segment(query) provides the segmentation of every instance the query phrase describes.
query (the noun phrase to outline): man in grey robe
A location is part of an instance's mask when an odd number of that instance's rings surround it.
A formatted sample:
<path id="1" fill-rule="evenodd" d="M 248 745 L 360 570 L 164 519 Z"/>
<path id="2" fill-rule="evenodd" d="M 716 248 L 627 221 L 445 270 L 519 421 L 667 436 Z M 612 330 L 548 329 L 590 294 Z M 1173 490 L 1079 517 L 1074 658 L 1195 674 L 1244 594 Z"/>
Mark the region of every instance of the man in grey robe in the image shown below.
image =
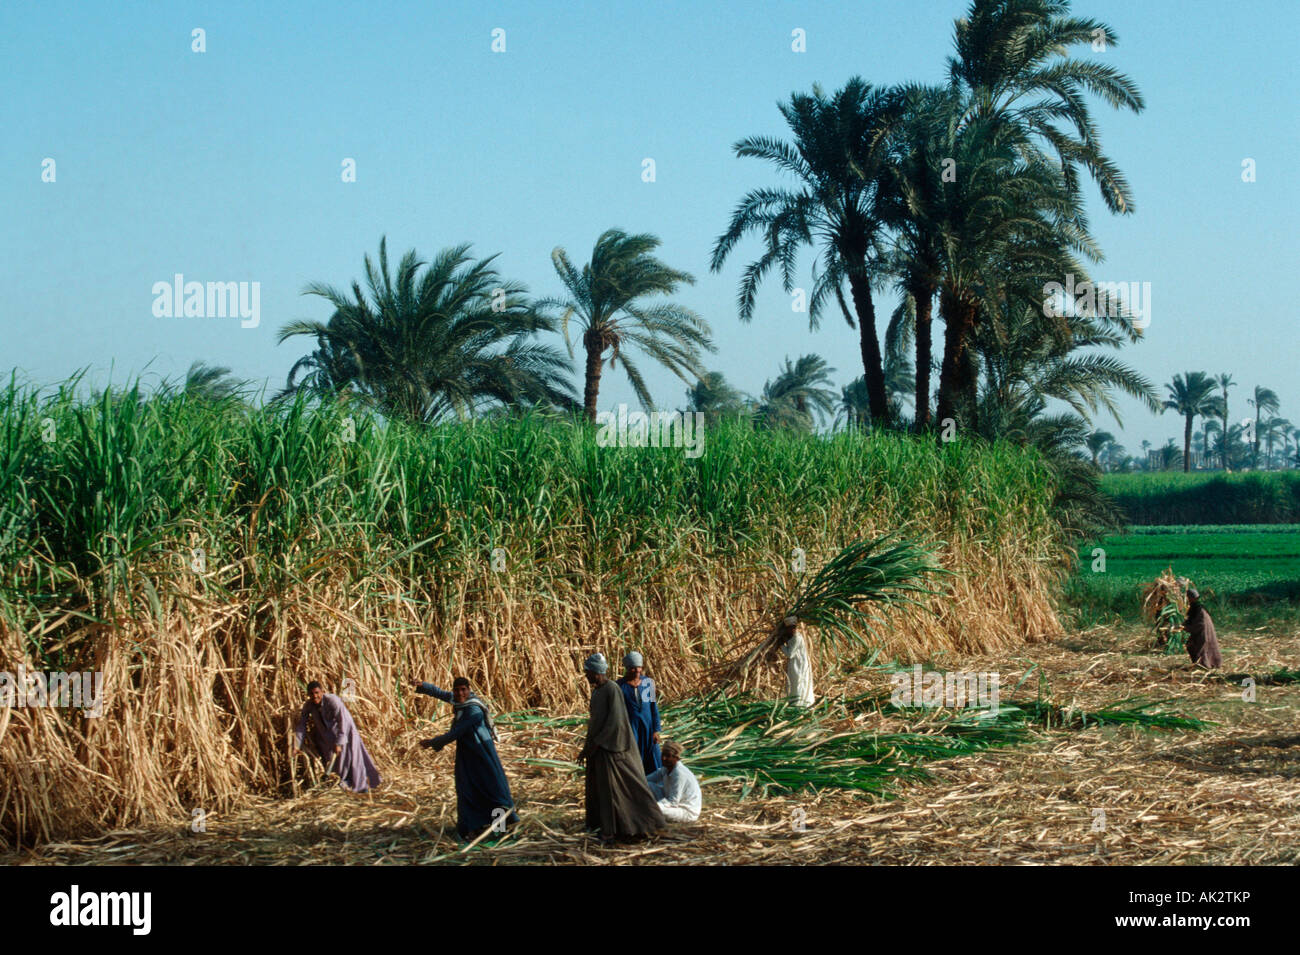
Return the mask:
<path id="1" fill-rule="evenodd" d="M 1214 624 L 1209 614 L 1199 600 L 1199 592 L 1193 588 L 1189 588 L 1186 593 L 1189 600 L 1189 609 L 1183 625 L 1188 634 L 1186 648 L 1193 663 L 1212 669 L 1222 667 L 1222 659 Z"/>
<path id="2" fill-rule="evenodd" d="M 586 828 L 598 831 L 603 843 L 607 845 L 617 839 L 635 839 L 655 833 L 666 827 L 666 821 L 647 783 L 635 737 L 630 725 L 622 692 L 618 686 L 608 679 L 608 662 L 598 653 L 588 657 L 584 664 L 584 672 L 592 689 L 588 733 L 578 761 L 587 763 L 585 786 Z"/>
<path id="3" fill-rule="evenodd" d="M 365 792 L 381 783 L 381 777 L 361 739 L 355 723 L 341 698 L 334 694 L 325 693 L 320 683 L 313 680 L 308 686 L 308 699 L 302 709 L 296 729 L 296 748 L 301 750 L 306 739 L 312 742 L 320 759 L 340 777 L 340 785 L 354 792 Z"/>

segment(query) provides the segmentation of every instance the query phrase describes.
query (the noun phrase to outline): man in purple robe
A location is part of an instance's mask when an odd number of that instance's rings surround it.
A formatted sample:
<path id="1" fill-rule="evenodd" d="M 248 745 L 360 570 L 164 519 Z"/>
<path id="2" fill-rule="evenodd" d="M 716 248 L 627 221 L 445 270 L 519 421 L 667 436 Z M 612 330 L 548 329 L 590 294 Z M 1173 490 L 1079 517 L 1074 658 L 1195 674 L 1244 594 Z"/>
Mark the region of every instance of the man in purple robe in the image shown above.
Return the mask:
<path id="1" fill-rule="evenodd" d="M 1188 588 L 1189 609 L 1183 626 L 1188 634 L 1186 649 L 1194 664 L 1212 669 L 1222 667 L 1222 657 L 1213 620 L 1199 600 L 1199 592 L 1193 588 Z"/>
<path id="2" fill-rule="evenodd" d="M 365 792 L 381 783 L 380 775 L 361 739 L 355 723 L 340 697 L 325 692 L 319 682 L 313 681 L 308 684 L 308 699 L 302 709 L 296 729 L 296 749 L 302 749 L 305 738 L 311 740 L 321 760 L 340 777 L 340 785 L 353 792 Z"/>

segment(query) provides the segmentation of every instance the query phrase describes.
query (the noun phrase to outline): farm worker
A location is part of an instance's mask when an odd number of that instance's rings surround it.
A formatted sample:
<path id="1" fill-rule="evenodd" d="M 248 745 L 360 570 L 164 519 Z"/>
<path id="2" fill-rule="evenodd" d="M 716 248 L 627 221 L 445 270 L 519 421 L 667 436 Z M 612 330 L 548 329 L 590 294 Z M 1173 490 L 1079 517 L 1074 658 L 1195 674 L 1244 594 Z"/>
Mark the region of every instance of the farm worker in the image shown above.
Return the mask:
<path id="1" fill-rule="evenodd" d="M 787 660 L 786 664 L 787 696 L 799 706 L 808 707 L 813 705 L 815 699 L 813 686 L 812 669 L 804 639 L 799 629 L 797 617 L 789 616 L 784 619 L 784 628 L 789 636 L 781 648 Z"/>
<path id="2" fill-rule="evenodd" d="M 608 844 L 618 838 L 635 838 L 651 834 L 666 827 L 665 819 L 648 785 L 628 718 L 622 692 L 608 677 L 608 663 L 602 654 L 594 653 L 583 662 L 584 673 L 592 689 L 587 737 L 577 759 L 587 763 L 585 786 L 586 828 L 599 831 L 603 843 Z"/>
<path id="3" fill-rule="evenodd" d="M 343 701 L 338 695 L 325 693 L 320 682 L 312 681 L 307 685 L 308 698 L 302 709 L 296 728 L 296 749 L 301 750 L 305 738 L 310 738 L 321 760 L 340 777 L 340 785 L 354 792 L 364 792 L 380 784 L 381 778 L 360 736 L 355 723 Z"/>
<path id="4" fill-rule="evenodd" d="M 659 807 L 666 820 L 673 823 L 686 823 L 698 820 L 702 806 L 701 788 L 694 774 L 680 761 L 682 747 L 673 740 L 662 744 L 662 758 L 663 766 L 650 774 L 647 781 L 658 802 Z"/>
<path id="5" fill-rule="evenodd" d="M 623 693 L 625 705 L 636 742 L 639 757 L 647 774 L 661 768 L 662 762 L 659 745 L 661 724 L 657 704 L 656 685 L 651 677 L 644 675 L 644 660 L 639 652 L 633 651 L 624 656 L 625 675 L 617 681 Z"/>
<path id="6" fill-rule="evenodd" d="M 1188 614 L 1184 622 L 1184 628 L 1189 635 L 1186 644 L 1186 648 L 1193 662 L 1207 668 L 1217 668 L 1222 666 L 1222 659 L 1214 624 L 1211 617 L 1199 600 L 1199 593 L 1195 588 L 1189 588 L 1186 593 L 1189 600 Z"/>
<path id="7" fill-rule="evenodd" d="M 416 691 L 453 705 L 454 716 L 449 731 L 443 735 L 421 741 L 421 746 L 439 751 L 450 742 L 457 742 L 454 774 L 457 797 L 457 829 L 462 838 L 469 839 L 490 827 L 504 833 L 506 825 L 518 822 L 510 789 L 494 743 L 496 736 L 487 704 L 472 691 L 468 680 L 462 676 L 454 678 L 451 693 L 428 682 L 412 681 Z"/>

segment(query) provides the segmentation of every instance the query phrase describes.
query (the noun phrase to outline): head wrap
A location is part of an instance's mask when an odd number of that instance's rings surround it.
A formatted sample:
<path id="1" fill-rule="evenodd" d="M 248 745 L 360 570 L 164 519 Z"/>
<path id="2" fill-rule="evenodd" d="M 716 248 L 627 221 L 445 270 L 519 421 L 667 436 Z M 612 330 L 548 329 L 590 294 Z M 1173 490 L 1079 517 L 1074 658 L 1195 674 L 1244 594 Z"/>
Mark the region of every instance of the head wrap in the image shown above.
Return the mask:
<path id="1" fill-rule="evenodd" d="M 795 628 L 799 623 L 797 616 L 792 615 L 786 617 L 783 622 L 785 627 L 791 629 Z"/>
<path id="2" fill-rule="evenodd" d="M 608 672 L 608 664 L 602 653 L 593 653 L 584 660 L 583 667 L 584 671 L 599 674 L 604 674 Z"/>
<path id="3" fill-rule="evenodd" d="M 1199 592 L 1195 588 L 1189 587 L 1186 592 L 1187 597 L 1191 600 L 1195 600 L 1199 599 Z"/>
<path id="4" fill-rule="evenodd" d="M 642 655 L 636 651 L 630 651 L 623 659 L 623 663 L 625 667 L 641 667 L 645 664 Z"/>
<path id="5" fill-rule="evenodd" d="M 661 744 L 661 751 L 664 756 L 674 757 L 680 759 L 682 752 L 682 746 L 674 741 L 669 740 Z"/>

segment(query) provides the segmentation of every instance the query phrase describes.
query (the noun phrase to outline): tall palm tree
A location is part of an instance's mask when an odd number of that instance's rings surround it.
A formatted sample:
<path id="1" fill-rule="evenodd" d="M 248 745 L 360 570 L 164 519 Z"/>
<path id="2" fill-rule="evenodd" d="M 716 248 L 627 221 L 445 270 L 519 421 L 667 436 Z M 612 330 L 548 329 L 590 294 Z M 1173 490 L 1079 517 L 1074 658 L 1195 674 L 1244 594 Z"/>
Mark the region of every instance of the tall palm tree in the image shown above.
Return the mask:
<path id="1" fill-rule="evenodd" d="M 647 298 L 674 294 L 681 285 L 696 282 L 689 273 L 673 269 L 652 255 L 661 243 L 657 237 L 647 234 L 630 235 L 618 229 L 607 230 L 596 241 L 590 262 L 577 270 L 562 247 L 553 249 L 552 262 L 569 296 L 542 300 L 538 306 L 562 308 L 561 325 L 572 356 L 573 348 L 567 325 L 575 318 L 583 332 L 582 343 L 585 353 L 583 409 L 589 422 L 595 423 L 600 382 L 605 362 L 612 370 L 620 361 L 639 400 L 649 410 L 652 400 L 639 368 L 627 357 L 628 346 L 635 347 L 682 379 L 688 385 L 707 374 L 701 363 L 701 351 L 714 351 L 709 325 L 693 311 L 679 304 Z"/>
<path id="2" fill-rule="evenodd" d="M 860 349 L 873 420 L 886 421 L 888 404 L 871 283 L 882 273 L 881 241 L 885 227 L 880 199 L 889 177 L 889 134 L 903 114 L 902 98 L 897 91 L 874 88 L 856 76 L 830 98 L 815 84 L 811 95 L 797 93 L 778 106 L 793 135 L 793 142 L 766 136 L 747 137 L 733 145 L 736 156 L 765 159 L 796 180 L 795 188 L 761 188 L 750 191 L 736 207 L 727 230 L 715 241 L 710 268 L 717 273 L 743 236 L 757 232 L 766 241 L 762 254 L 745 268 L 737 298 L 741 321 L 752 319 L 758 285 L 773 268 L 778 266 L 786 293 L 794 290 L 794 271 L 800 247 L 814 246 L 819 257 L 809 307 L 810 328 L 817 328 L 823 306 L 833 296 L 849 319 L 842 283 L 848 281 L 859 333 Z"/>
<path id="3" fill-rule="evenodd" d="M 1223 435 L 1229 436 L 1231 431 L 1229 423 L 1229 404 L 1228 389 L 1236 384 L 1229 373 L 1219 374 L 1214 380 L 1222 390 L 1222 396 L 1219 408 L 1222 420 Z M 1225 471 L 1229 470 L 1228 451 L 1230 442 L 1225 438 L 1221 447 L 1221 458 Z"/>
<path id="4" fill-rule="evenodd" d="M 1143 454 L 1142 465 L 1143 469 L 1149 468 L 1150 452 L 1152 446 L 1150 440 L 1143 440 L 1141 443 L 1141 447 Z"/>
<path id="5" fill-rule="evenodd" d="M 891 333 L 896 334 L 895 323 L 905 316 L 915 341 L 915 362 L 914 425 L 918 432 L 930 427 L 929 395 L 932 360 L 932 316 L 934 300 L 940 286 L 943 260 L 942 197 L 954 119 L 960 115 L 959 103 L 954 89 L 913 85 L 902 88 L 906 112 L 891 141 L 891 188 L 882 191 L 882 209 L 894 240 L 889 265 L 904 296 L 904 305 L 891 324 Z"/>
<path id="6" fill-rule="evenodd" d="M 1255 429 L 1252 460 L 1252 467 L 1257 469 L 1261 442 L 1262 414 L 1276 415 L 1280 408 L 1280 401 L 1277 395 L 1273 390 L 1258 385 L 1254 387 L 1253 398 L 1247 399 L 1249 405 L 1255 409 Z"/>
<path id="7" fill-rule="evenodd" d="M 1110 65 L 1068 55 L 1071 47 L 1092 44 L 1100 35 L 1109 46 L 1119 42 L 1114 29 L 1096 20 L 1071 16 L 1069 0 L 972 0 L 967 15 L 955 23 L 955 55 L 948 59 L 949 81 L 969 94 L 962 124 L 984 119 L 1017 127 L 1025 141 L 1047 147 L 1059 164 L 1070 192 L 1077 195 L 1081 167 L 1095 179 L 1110 212 L 1125 214 L 1134 211 L 1131 189 L 1121 171 L 1104 155 L 1084 95 L 1091 92 L 1113 108 L 1141 112 L 1145 103 L 1134 81 Z M 1073 130 L 1065 131 L 1057 123 L 1066 123 Z"/>
<path id="8" fill-rule="evenodd" d="M 1203 372 L 1188 372 L 1184 375 L 1175 375 L 1172 382 L 1165 385 L 1169 396 L 1163 403 L 1163 409 L 1172 410 L 1184 417 L 1184 434 L 1183 469 L 1185 473 L 1190 471 L 1191 436 L 1194 419 L 1198 416 L 1205 416 L 1214 412 L 1218 403 L 1213 393 L 1216 382 Z"/>
<path id="9" fill-rule="evenodd" d="M 495 257 L 473 261 L 467 244 L 445 249 L 427 264 L 412 249 L 403 256 L 394 275 L 390 270 L 385 239 L 381 239 L 378 263 L 364 257 L 368 297 L 354 280 L 349 294 L 325 283 L 310 283 L 303 293 L 325 298 L 335 310 L 328 322 L 292 321 L 280 330 L 279 343 L 298 335 L 315 337 L 318 349 L 294 364 L 281 398 L 302 390 L 331 395 L 345 390 L 370 403 L 386 417 L 430 424 L 449 416 L 463 418 L 494 403 L 543 402 L 569 408 L 576 407 L 567 363 L 558 351 L 531 341 L 538 332 L 554 331 L 554 323 L 526 299 L 523 285 L 503 280 L 491 263 Z"/>

